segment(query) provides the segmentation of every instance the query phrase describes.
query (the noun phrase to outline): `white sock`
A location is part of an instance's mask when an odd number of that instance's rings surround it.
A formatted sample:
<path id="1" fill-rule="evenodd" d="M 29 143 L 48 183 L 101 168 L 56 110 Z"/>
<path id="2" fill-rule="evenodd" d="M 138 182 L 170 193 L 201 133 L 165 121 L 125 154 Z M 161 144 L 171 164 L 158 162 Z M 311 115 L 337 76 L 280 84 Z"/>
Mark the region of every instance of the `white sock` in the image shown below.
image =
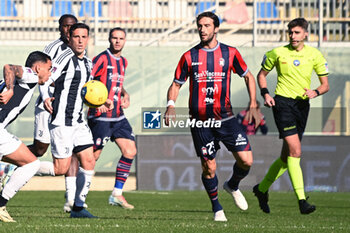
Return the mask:
<path id="1" fill-rule="evenodd" d="M 5 199 L 10 200 L 27 182 L 32 178 L 39 168 L 40 166 L 40 160 L 36 160 L 34 161 L 16 169 L 8 182 L 5 186 L 2 192 L 2 195 Z"/>
<path id="2" fill-rule="evenodd" d="M 122 189 L 114 188 L 112 192 L 112 196 L 121 196 L 122 194 Z"/>
<path id="3" fill-rule="evenodd" d="M 55 176 L 54 168 L 54 164 L 52 162 L 48 161 L 40 161 L 40 167 L 39 169 L 35 175 L 40 176 Z"/>
<path id="4" fill-rule="evenodd" d="M 76 191 L 75 200 L 74 204 L 79 207 L 83 207 L 84 204 L 91 185 L 91 181 L 94 173 L 94 170 L 85 170 L 81 167 L 79 167 L 79 170 L 77 175 L 76 186 Z"/>
<path id="5" fill-rule="evenodd" d="M 65 177 L 66 193 L 66 200 L 69 201 L 74 201 L 76 192 L 76 183 L 77 177 L 73 176 L 67 176 L 69 177 Z"/>

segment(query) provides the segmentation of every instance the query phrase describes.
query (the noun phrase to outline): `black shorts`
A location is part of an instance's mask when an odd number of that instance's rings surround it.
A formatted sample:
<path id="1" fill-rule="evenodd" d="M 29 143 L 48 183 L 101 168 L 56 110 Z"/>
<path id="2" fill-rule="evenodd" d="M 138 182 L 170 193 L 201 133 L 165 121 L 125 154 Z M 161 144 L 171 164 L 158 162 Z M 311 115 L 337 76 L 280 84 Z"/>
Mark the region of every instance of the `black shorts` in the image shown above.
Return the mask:
<path id="1" fill-rule="evenodd" d="M 216 157 L 216 153 L 220 148 L 219 142 L 221 141 L 226 147 L 229 151 L 233 152 L 246 151 L 250 151 L 251 149 L 250 144 L 245 132 L 242 127 L 238 122 L 236 117 L 231 117 L 233 118 L 221 121 L 221 128 L 205 128 L 203 127 L 199 128 L 195 127 L 191 128 L 191 132 L 197 156 L 202 158 L 211 160 Z"/>
<path id="2" fill-rule="evenodd" d="M 92 119 L 88 119 L 88 124 L 91 130 L 93 136 L 94 146 L 93 146 L 95 150 L 102 149 L 105 145 L 110 139 L 113 141 L 118 138 L 124 138 L 129 139 L 133 141 L 135 141 L 135 137 L 133 133 L 132 128 L 129 123 L 127 119 L 125 118 L 119 121 L 105 121 L 97 120 L 94 118 Z"/>
<path id="3" fill-rule="evenodd" d="M 308 115 L 310 107 L 309 100 L 305 100 L 288 98 L 276 95 L 274 98 L 275 102 L 275 106 L 273 108 L 273 113 L 276 125 L 279 131 L 279 137 L 284 138 L 291 135 L 298 134 L 300 140 L 301 140 L 306 126 Z"/>

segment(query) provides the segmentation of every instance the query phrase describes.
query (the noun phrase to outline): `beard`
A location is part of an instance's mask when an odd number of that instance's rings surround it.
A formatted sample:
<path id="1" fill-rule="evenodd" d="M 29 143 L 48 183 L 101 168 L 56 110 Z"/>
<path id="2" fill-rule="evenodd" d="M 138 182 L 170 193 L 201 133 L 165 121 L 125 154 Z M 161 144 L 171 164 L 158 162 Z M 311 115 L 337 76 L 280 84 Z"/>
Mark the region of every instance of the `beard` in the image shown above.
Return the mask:
<path id="1" fill-rule="evenodd" d="M 209 35 L 211 36 L 204 40 L 201 39 L 201 44 L 203 45 L 207 45 L 211 42 L 212 42 L 215 36 L 215 34 L 211 34 L 213 35 Z"/>

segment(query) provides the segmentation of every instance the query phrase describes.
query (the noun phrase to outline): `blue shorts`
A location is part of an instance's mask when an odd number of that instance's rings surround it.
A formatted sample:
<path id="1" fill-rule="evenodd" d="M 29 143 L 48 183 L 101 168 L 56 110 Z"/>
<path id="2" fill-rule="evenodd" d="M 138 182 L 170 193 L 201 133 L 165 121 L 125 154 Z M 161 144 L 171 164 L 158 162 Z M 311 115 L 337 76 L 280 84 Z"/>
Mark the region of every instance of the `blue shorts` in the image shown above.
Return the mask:
<path id="1" fill-rule="evenodd" d="M 103 148 L 110 139 L 113 141 L 116 139 L 120 138 L 124 138 L 129 139 L 133 141 L 135 141 L 135 137 L 133 133 L 132 129 L 127 119 L 125 118 L 119 121 L 102 121 L 94 118 L 88 120 L 88 124 L 92 132 L 94 144 L 94 150 L 98 150 Z"/>
<path id="2" fill-rule="evenodd" d="M 251 151 L 251 147 L 247 136 L 242 127 L 238 122 L 236 117 L 231 117 L 233 118 L 221 121 L 221 128 L 197 128 L 195 127 L 191 128 L 191 132 L 196 152 L 198 157 L 202 157 L 206 160 L 211 160 L 216 157 L 216 153 L 220 148 L 219 142 L 221 141 L 226 147 L 229 151 L 233 152 L 246 151 Z"/>

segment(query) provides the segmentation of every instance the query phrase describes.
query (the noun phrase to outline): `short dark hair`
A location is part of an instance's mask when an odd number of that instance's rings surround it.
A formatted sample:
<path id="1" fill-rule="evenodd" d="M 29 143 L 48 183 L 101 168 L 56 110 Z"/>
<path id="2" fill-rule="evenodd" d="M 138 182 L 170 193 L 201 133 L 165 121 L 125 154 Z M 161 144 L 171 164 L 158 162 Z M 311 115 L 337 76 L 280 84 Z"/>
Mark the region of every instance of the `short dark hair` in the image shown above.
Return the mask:
<path id="1" fill-rule="evenodd" d="M 74 15 L 70 14 L 65 14 L 61 16 L 59 20 L 59 25 L 62 25 L 63 21 L 67 18 L 72 18 L 77 22 L 79 21 L 77 19 Z"/>
<path id="2" fill-rule="evenodd" d="M 70 28 L 69 33 L 70 36 L 72 36 L 73 32 L 74 31 L 79 28 L 82 28 L 87 30 L 88 32 L 88 36 L 89 34 L 89 30 L 90 30 L 89 26 L 83 23 L 77 23 L 73 24 Z"/>
<path id="3" fill-rule="evenodd" d="M 51 60 L 51 57 L 48 55 L 40 51 L 33 51 L 35 52 L 31 52 L 28 56 L 25 63 L 25 67 L 30 67 L 30 68 L 37 62 L 41 62 L 46 63 Z"/>
<path id="4" fill-rule="evenodd" d="M 306 31 L 308 31 L 308 23 L 306 19 L 304 18 L 296 18 L 291 21 L 290 21 L 288 25 L 288 29 L 289 31 L 293 28 L 297 26 L 303 27 L 302 28 Z"/>
<path id="5" fill-rule="evenodd" d="M 120 27 L 114 27 L 116 28 L 112 28 L 109 33 L 109 40 L 112 36 L 112 33 L 115 31 L 120 31 L 124 32 L 124 33 L 126 37 L 126 30 Z"/>
<path id="6" fill-rule="evenodd" d="M 199 22 L 203 17 L 207 17 L 212 19 L 214 23 L 214 28 L 219 27 L 220 23 L 220 21 L 217 15 L 212 12 L 209 11 L 205 12 L 204 12 L 198 15 L 196 20 L 197 26 Z"/>

